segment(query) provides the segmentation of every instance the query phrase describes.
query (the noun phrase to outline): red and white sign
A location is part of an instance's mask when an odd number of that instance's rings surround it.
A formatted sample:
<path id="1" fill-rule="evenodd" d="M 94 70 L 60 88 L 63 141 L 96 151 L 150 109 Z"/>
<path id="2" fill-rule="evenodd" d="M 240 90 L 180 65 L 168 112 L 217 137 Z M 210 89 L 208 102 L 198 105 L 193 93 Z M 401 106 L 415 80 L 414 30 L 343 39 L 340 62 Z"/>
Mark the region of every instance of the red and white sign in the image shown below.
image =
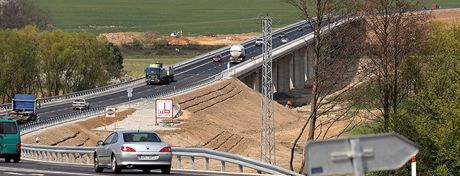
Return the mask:
<path id="1" fill-rule="evenodd" d="M 116 117 L 116 108 L 114 107 L 107 107 L 105 111 L 105 117 L 112 117 L 112 118 Z"/>
<path id="2" fill-rule="evenodd" d="M 155 105 L 156 113 L 156 117 L 161 118 L 172 118 L 173 116 L 173 100 L 171 99 L 157 99 L 156 102 L 156 107 Z"/>

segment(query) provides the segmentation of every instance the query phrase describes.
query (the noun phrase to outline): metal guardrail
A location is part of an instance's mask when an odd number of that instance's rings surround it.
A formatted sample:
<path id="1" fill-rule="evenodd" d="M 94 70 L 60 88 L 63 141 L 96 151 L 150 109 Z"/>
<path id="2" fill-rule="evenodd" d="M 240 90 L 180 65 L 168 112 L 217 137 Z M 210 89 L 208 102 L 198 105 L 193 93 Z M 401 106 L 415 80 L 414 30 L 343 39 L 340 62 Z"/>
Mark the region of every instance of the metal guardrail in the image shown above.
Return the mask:
<path id="1" fill-rule="evenodd" d="M 123 87 L 131 85 L 141 81 L 144 78 L 137 78 L 126 82 L 115 84 L 105 86 L 86 90 L 75 92 L 57 96 L 47 97 L 41 98 L 37 98 L 37 103 L 46 103 L 69 99 L 81 96 L 87 95 L 104 92 L 115 88 Z M 8 103 L 0 105 L 0 111 L 8 110 L 12 108 L 12 107 L 11 103 Z"/>
<path id="2" fill-rule="evenodd" d="M 226 165 L 227 163 L 236 164 L 238 167 L 238 172 L 243 173 L 245 168 L 253 169 L 260 173 L 264 173 L 280 175 L 293 175 L 298 176 L 300 174 L 275 165 L 273 165 L 235 154 L 203 148 L 194 148 L 172 147 L 172 153 L 176 163 L 176 166 L 171 166 L 177 169 L 185 169 L 182 162 L 185 161 L 185 156 L 190 162 L 190 170 L 199 170 L 196 166 L 197 158 L 202 158 L 204 161 L 204 170 L 209 170 L 209 166 L 210 160 L 215 160 L 220 162 L 220 171 L 224 172 L 228 172 Z M 88 165 L 93 164 L 94 153 L 96 148 L 94 147 L 81 147 L 59 146 L 30 145 L 26 144 L 21 147 L 21 157 L 24 158 L 40 161 L 67 163 L 76 163 Z"/>
<path id="3" fill-rule="evenodd" d="M 46 128 L 57 125 L 72 121 L 84 119 L 95 116 L 104 114 L 105 107 L 97 107 L 72 113 L 58 116 L 54 117 L 44 120 L 39 120 L 34 122 L 30 122 L 22 125 L 20 125 L 21 134 L 23 135 L 29 133 Z M 218 74 L 213 76 L 212 76 L 197 82 L 192 83 L 190 86 L 184 87 L 177 89 L 173 90 L 173 92 L 161 92 L 144 98 L 151 101 L 158 98 L 169 97 L 190 91 L 196 89 L 200 87 L 206 86 L 218 80 L 222 79 L 222 74 Z"/>

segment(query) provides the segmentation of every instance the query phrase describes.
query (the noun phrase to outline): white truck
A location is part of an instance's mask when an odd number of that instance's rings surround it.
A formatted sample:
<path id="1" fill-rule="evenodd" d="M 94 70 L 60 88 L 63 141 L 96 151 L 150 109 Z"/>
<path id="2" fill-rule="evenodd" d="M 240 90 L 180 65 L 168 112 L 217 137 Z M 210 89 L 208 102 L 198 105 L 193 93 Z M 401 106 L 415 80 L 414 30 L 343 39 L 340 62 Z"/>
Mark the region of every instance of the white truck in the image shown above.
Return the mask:
<path id="1" fill-rule="evenodd" d="M 241 45 L 233 45 L 230 49 L 230 63 L 239 63 L 243 61 L 244 61 L 246 55 L 245 54 L 245 48 Z"/>
<path id="2" fill-rule="evenodd" d="M 77 99 L 73 101 L 72 106 L 73 109 L 76 110 L 89 109 L 90 106 L 88 102 L 84 99 Z"/>

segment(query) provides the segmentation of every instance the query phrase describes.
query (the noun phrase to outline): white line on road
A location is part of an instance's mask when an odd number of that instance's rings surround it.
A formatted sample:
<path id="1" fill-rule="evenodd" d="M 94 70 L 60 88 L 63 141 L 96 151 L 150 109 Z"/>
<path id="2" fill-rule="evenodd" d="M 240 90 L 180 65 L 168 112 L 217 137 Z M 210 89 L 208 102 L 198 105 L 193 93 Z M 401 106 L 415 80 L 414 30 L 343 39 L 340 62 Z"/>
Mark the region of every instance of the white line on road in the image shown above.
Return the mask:
<path id="1" fill-rule="evenodd" d="M 17 175 L 26 176 L 24 175 L 29 176 L 44 176 L 44 174 L 26 174 L 22 173 L 10 172 L 4 172 L 4 174 L 11 175 Z"/>
<path id="2" fill-rule="evenodd" d="M 93 174 L 88 174 L 80 173 L 70 172 L 52 171 L 43 170 L 29 169 L 21 168 L 5 167 L 1 167 L 0 165 L 0 171 L 6 171 L 11 173 L 15 172 L 30 173 L 36 173 L 47 174 L 45 173 L 52 174 L 69 175 L 89 176 L 95 175 Z"/>

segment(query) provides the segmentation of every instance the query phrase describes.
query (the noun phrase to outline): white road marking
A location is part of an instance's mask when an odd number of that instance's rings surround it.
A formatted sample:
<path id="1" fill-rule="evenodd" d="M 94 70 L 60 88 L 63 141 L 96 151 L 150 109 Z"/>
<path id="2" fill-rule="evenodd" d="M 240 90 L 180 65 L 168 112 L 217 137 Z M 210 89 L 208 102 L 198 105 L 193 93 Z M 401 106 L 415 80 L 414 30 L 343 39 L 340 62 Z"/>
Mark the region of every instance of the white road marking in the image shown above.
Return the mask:
<path id="1" fill-rule="evenodd" d="M 19 175 L 26 176 L 24 175 L 30 176 L 28 175 L 33 176 L 44 176 L 44 174 L 26 174 L 22 173 L 10 172 L 4 172 L 4 174 L 11 175 Z"/>
<path id="2" fill-rule="evenodd" d="M 6 171 L 12 173 L 17 172 L 34 173 L 38 173 L 47 174 L 45 173 L 52 174 L 69 175 L 89 176 L 95 175 L 93 174 L 89 174 L 79 173 L 71 172 L 53 171 L 44 170 L 30 169 L 21 168 L 5 167 L 1 167 L 0 165 L 0 171 Z"/>

